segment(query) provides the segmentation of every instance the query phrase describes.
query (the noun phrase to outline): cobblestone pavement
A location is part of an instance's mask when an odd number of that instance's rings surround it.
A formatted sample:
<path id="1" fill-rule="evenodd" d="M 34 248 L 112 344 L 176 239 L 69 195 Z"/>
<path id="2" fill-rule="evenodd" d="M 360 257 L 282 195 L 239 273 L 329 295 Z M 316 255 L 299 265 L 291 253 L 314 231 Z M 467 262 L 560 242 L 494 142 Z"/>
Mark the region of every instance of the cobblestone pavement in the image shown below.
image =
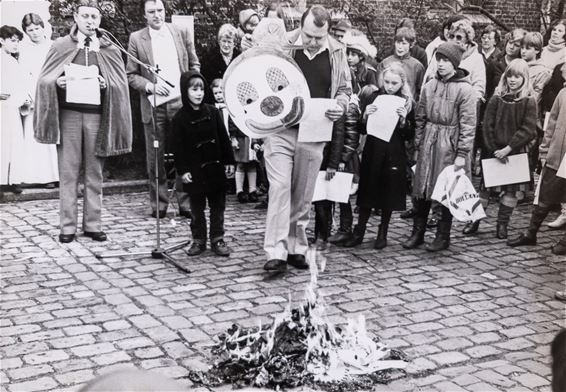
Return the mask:
<path id="1" fill-rule="evenodd" d="M 2 391 L 73 391 L 93 377 L 118 368 L 150 369 L 191 384 L 184 376 L 197 361 L 204 361 L 214 337 L 235 322 L 254 326 L 258 319 L 265 321 L 284 309 L 290 292 L 295 301 L 301 299 L 309 273 L 292 269 L 282 278 L 270 280 L 263 274 L 262 238 L 266 211 L 253 210 L 251 205 L 238 205 L 231 196 L 226 215 L 227 239 L 233 251 L 230 258 L 214 257 L 210 251 L 191 261 L 180 250 L 174 254 L 194 271 L 188 276 L 158 259 L 134 257 L 97 259 L 93 253 L 108 250 L 151 249 L 154 244 L 154 221 L 145 215 L 147 194 L 108 195 L 105 199 L 104 222 L 110 241 L 98 244 L 83 236 L 71 244 L 58 244 L 58 201 L 52 200 L 0 205 L 2 234 L 0 343 Z M 375 236 L 377 217 L 372 218 L 367 241 L 354 251 L 331 247 L 326 252 L 328 269 L 318 278 L 330 307 L 330 320 L 340 323 L 363 312 L 370 330 L 392 346 L 404 350 L 411 358 L 407 377 L 374 389 L 378 391 L 550 391 L 549 344 L 557 331 L 565 325 L 565 305 L 553 299 L 554 290 L 564 289 L 566 260 L 550 253 L 550 247 L 561 233 L 542 229 L 537 247 L 513 249 L 494 237 L 495 206 L 489 206 L 489 218 L 476 237 L 463 237 L 457 224 L 450 249 L 434 255 L 421 250 L 405 251 L 399 243 L 410 232 L 410 224 L 393 215 L 389 246 L 383 251 L 374 251 L 369 240 Z M 187 219 L 177 219 L 175 226 L 163 219 L 163 243 L 173 244 L 188 237 Z M 528 225 L 528 207 L 524 206 L 512 217 L 512 235 Z"/>

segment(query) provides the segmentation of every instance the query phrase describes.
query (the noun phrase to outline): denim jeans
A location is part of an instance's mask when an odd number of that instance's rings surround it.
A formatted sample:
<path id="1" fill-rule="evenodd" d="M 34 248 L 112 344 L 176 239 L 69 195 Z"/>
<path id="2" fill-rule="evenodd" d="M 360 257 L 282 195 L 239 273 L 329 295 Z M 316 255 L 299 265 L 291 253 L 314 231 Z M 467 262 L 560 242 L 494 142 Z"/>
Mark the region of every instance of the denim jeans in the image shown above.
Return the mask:
<path id="1" fill-rule="evenodd" d="M 189 195 L 189 199 L 192 216 L 191 224 L 190 224 L 193 240 L 198 243 L 205 244 L 207 239 L 207 226 L 205 214 L 206 203 L 208 199 L 210 211 L 210 229 L 209 236 L 212 243 L 222 239 L 224 235 L 224 215 L 226 200 L 226 192 L 224 190 L 211 193 L 193 194 Z"/>

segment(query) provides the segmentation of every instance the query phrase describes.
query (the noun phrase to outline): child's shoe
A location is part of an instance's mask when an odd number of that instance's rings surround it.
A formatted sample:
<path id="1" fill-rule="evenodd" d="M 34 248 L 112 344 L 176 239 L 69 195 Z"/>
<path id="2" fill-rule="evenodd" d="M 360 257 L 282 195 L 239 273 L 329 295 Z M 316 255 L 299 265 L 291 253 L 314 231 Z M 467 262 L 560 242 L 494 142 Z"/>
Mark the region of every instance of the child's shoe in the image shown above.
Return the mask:
<path id="1" fill-rule="evenodd" d="M 256 191 L 252 191 L 254 192 L 250 192 L 248 196 L 248 201 L 254 203 L 258 202 L 258 195 Z"/>
<path id="2" fill-rule="evenodd" d="M 194 241 L 193 241 L 191 245 L 188 250 L 186 250 L 187 255 L 190 256 L 194 256 L 198 255 L 202 253 L 206 250 L 206 244 Z"/>
<path id="3" fill-rule="evenodd" d="M 248 198 L 248 194 L 242 191 L 237 194 L 237 198 L 240 203 L 247 203 L 249 199 Z"/>
<path id="4" fill-rule="evenodd" d="M 219 256 L 227 257 L 230 255 L 230 251 L 223 239 L 221 239 L 211 244 L 211 248 L 214 253 Z"/>

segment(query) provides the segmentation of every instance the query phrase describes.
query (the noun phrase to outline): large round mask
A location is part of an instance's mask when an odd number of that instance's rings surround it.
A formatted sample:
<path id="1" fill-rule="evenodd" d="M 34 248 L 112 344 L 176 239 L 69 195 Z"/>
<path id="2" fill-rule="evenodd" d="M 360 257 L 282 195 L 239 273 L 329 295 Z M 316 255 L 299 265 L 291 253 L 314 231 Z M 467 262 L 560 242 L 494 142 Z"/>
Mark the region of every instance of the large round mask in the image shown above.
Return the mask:
<path id="1" fill-rule="evenodd" d="M 234 122 L 240 130 L 250 137 L 255 138 L 264 137 L 299 123 L 305 112 L 305 106 L 310 96 L 308 85 L 304 76 L 294 60 L 278 49 L 265 47 L 256 47 L 247 50 L 235 59 L 229 66 L 224 75 L 224 96 L 226 105 Z"/>

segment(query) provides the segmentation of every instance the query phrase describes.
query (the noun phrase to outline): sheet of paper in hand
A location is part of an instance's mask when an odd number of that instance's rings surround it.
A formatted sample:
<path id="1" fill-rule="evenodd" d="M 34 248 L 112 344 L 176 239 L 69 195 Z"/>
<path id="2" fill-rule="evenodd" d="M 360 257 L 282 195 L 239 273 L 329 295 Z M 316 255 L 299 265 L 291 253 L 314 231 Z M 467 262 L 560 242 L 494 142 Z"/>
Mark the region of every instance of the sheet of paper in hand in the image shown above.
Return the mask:
<path id="1" fill-rule="evenodd" d="M 334 122 L 327 118 L 325 114 L 327 110 L 337 106 L 337 102 L 335 99 L 317 98 L 311 98 L 307 104 L 307 110 L 299 125 L 298 138 L 298 142 L 327 142 L 331 140 L 333 127 Z"/>
<path id="2" fill-rule="evenodd" d="M 165 95 L 155 95 L 151 94 L 147 95 L 147 99 L 148 99 L 152 107 L 153 107 L 158 106 L 175 99 L 181 97 L 180 87 L 180 83 L 176 83 L 173 87 L 168 86 L 170 90 L 168 95 L 164 96 Z M 154 97 L 155 99 L 155 106 L 154 105 Z"/>
<path id="3" fill-rule="evenodd" d="M 566 178 L 566 152 L 565 154 L 558 169 L 557 174 L 558 177 Z"/>
<path id="4" fill-rule="evenodd" d="M 66 81 L 66 101 L 69 103 L 73 103 L 97 105 L 101 105 L 100 84 L 98 78 L 99 70 L 96 65 L 85 66 L 72 63 L 64 66 Z"/>
<path id="5" fill-rule="evenodd" d="M 377 106 L 377 111 L 370 115 L 367 120 L 367 134 L 388 142 L 389 142 L 399 120 L 399 116 L 396 111 L 405 105 L 406 100 L 404 98 L 394 95 L 378 95 L 373 103 L 373 104 Z"/>
<path id="6" fill-rule="evenodd" d="M 484 183 L 487 188 L 506 185 L 530 182 L 530 172 L 527 152 L 522 154 L 512 155 L 508 156 L 508 162 L 504 163 L 496 158 L 482 159 L 482 170 L 484 179 Z"/>
<path id="7" fill-rule="evenodd" d="M 349 198 L 353 179 L 353 173 L 336 172 L 332 180 L 328 181 L 326 179 L 326 171 L 320 171 L 318 175 L 312 201 L 328 200 L 343 203 L 347 202 Z"/>

